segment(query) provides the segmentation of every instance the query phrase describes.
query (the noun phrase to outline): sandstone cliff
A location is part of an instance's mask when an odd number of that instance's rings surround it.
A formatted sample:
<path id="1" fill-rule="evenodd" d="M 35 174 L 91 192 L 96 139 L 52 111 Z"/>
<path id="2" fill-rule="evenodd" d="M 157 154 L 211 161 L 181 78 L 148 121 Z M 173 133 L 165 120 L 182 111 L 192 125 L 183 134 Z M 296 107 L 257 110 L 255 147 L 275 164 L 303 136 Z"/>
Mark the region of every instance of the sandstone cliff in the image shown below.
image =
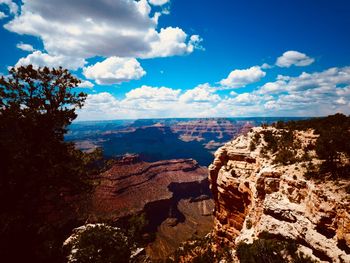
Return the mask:
<path id="1" fill-rule="evenodd" d="M 215 159 L 209 167 L 209 178 L 215 203 L 215 236 L 220 242 L 225 243 L 234 249 L 241 242 L 250 243 L 262 236 L 267 234 L 281 240 L 295 240 L 298 245 L 298 249 L 315 260 L 327 262 L 350 262 L 350 199 L 345 189 L 349 182 L 339 180 L 335 183 L 334 181 L 316 181 L 303 177 L 306 169 L 302 162 L 286 165 L 273 164 L 271 155 L 262 153 L 262 149 L 265 143 L 263 139 L 254 147 L 250 147 L 255 135 L 264 129 L 260 128 L 253 128 L 246 136 L 241 136 L 219 148 L 215 154 Z M 316 138 L 312 131 L 295 133 L 301 145 L 300 155 L 305 147 Z M 310 162 L 317 162 L 315 155 Z M 272 130 L 275 128 L 266 128 Z"/>
<path id="2" fill-rule="evenodd" d="M 146 248 L 147 254 L 154 260 L 163 259 L 175 250 L 181 243 L 194 236 L 203 236 L 212 230 L 213 224 L 213 218 L 212 213 L 214 205 L 209 188 L 206 168 L 199 166 L 197 162 L 191 159 L 168 160 L 149 163 L 141 161 L 136 155 L 129 155 L 116 162 L 110 169 L 93 179 L 98 183 L 93 194 L 89 221 L 93 223 L 106 221 L 113 222 L 127 220 L 130 216 L 143 214 L 148 222 L 147 231 L 155 234 L 154 239 Z"/>

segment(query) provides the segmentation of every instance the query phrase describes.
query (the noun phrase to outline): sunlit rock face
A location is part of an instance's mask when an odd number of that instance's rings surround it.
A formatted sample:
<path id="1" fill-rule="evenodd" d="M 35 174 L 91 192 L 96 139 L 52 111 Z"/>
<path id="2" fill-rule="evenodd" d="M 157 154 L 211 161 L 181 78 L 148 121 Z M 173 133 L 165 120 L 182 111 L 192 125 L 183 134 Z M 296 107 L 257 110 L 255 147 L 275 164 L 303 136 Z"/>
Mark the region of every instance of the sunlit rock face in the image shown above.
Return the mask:
<path id="1" fill-rule="evenodd" d="M 156 235 L 154 239 L 146 248 L 147 254 L 152 260 L 163 260 L 176 249 L 181 243 L 195 236 L 204 236 L 213 229 L 213 214 L 214 203 L 211 197 L 207 176 L 207 168 L 201 166 L 192 159 L 185 159 L 167 160 L 155 162 L 144 162 L 136 155 L 127 155 L 113 165 L 110 169 L 94 178 L 97 185 L 93 194 L 90 209 L 90 222 L 113 221 L 123 220 L 130 216 L 144 214 L 149 223 L 148 230 Z"/>
<path id="2" fill-rule="evenodd" d="M 261 150 L 264 144 L 264 140 L 252 151 L 250 151 L 250 144 L 255 133 L 260 132 L 263 128 L 253 128 L 247 135 L 239 137 L 216 150 L 214 162 L 209 166 L 209 179 L 215 203 L 215 235 L 219 242 L 223 242 L 234 247 L 241 242 L 251 243 L 263 235 L 268 235 L 284 240 L 295 240 L 299 245 L 299 250 L 317 260 L 327 262 L 350 262 L 350 199 L 344 188 L 349 183 L 341 180 L 336 182 L 332 181 L 320 182 L 305 179 L 303 175 L 306 171 L 301 162 L 291 165 L 280 165 L 272 164 L 272 155 L 262 157 Z M 310 141 L 315 140 L 316 136 L 311 132 L 299 132 L 295 135 L 301 143 L 306 145 Z"/>

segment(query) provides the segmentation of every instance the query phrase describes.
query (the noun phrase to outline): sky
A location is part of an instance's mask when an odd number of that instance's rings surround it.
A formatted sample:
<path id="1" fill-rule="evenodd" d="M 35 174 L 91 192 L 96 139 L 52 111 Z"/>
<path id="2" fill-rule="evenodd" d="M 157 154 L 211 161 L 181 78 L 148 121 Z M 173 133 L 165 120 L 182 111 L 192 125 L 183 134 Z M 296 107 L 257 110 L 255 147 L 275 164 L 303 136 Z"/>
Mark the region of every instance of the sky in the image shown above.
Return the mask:
<path id="1" fill-rule="evenodd" d="M 31 64 L 37 67 L 47 66 L 67 68 L 82 81 L 77 90 L 88 94 L 84 107 L 78 111 L 78 120 L 97 120 L 184 117 L 244 117 L 267 116 L 323 116 L 339 112 L 350 115 L 350 1 L 344 0 L 154 0 L 32 0 L 22 1 L 0 0 L 0 74 L 7 76 L 9 67 Z"/>

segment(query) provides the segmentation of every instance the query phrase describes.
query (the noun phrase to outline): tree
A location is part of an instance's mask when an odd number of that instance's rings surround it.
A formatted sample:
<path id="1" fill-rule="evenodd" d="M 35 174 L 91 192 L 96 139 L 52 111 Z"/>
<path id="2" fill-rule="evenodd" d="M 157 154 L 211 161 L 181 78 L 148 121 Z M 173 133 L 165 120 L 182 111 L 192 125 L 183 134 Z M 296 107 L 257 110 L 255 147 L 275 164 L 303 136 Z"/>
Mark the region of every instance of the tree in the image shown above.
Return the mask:
<path id="1" fill-rule="evenodd" d="M 67 198 L 88 190 L 88 184 L 86 183 L 87 167 L 93 160 L 74 148 L 74 144 L 64 143 L 64 136 L 67 127 L 76 117 L 75 109 L 82 107 L 87 94 L 74 92 L 80 81 L 66 69 L 34 68 L 30 65 L 10 69 L 9 76 L 1 76 L 0 81 L 0 183 L 0 258 L 12 257 L 12 262 L 16 262 L 15 258 L 30 255 L 37 262 L 49 260 L 40 257 L 46 253 L 50 254 L 54 245 L 48 241 L 48 235 L 56 236 L 51 231 L 59 221 L 59 214 L 68 212 Z M 19 246 L 23 252 L 18 253 Z M 42 246 L 50 246 L 48 250 Z"/>

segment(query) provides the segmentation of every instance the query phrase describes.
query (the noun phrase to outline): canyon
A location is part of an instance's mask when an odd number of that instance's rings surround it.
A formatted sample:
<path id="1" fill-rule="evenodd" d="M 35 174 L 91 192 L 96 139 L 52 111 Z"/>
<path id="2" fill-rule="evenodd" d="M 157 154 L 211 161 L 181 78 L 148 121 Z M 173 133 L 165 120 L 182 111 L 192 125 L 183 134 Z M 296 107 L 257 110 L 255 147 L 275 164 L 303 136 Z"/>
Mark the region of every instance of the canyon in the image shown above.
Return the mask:
<path id="1" fill-rule="evenodd" d="M 259 126 L 264 123 L 271 123 L 282 120 L 302 119 L 300 118 L 274 118 L 204 118 L 194 119 L 190 118 L 158 119 L 118 120 L 114 121 L 80 122 L 73 123 L 64 139 L 74 142 L 77 148 L 87 152 L 99 147 L 103 148 L 106 158 L 113 158 L 128 153 L 132 153 L 139 154 L 144 161 L 156 161 L 168 159 L 189 158 L 193 158 L 202 165 L 207 166 L 212 162 L 213 154 L 218 147 L 231 140 L 240 134 L 246 133 L 252 127 Z"/>
<path id="2" fill-rule="evenodd" d="M 147 244 L 145 249 L 148 257 L 154 261 L 164 259 L 170 254 L 183 242 L 194 237 L 202 237 L 212 230 L 213 224 L 213 209 L 214 205 L 209 188 L 207 176 L 207 168 L 201 166 L 192 159 L 165 160 L 156 162 L 144 162 L 136 155 L 126 155 L 114 163 L 110 169 L 92 178 L 97 184 L 92 195 L 88 223 L 107 222 L 119 223 L 126 228 L 124 223 L 136 216 L 143 216 L 146 222 L 145 235 L 153 234 L 153 238 Z"/>

